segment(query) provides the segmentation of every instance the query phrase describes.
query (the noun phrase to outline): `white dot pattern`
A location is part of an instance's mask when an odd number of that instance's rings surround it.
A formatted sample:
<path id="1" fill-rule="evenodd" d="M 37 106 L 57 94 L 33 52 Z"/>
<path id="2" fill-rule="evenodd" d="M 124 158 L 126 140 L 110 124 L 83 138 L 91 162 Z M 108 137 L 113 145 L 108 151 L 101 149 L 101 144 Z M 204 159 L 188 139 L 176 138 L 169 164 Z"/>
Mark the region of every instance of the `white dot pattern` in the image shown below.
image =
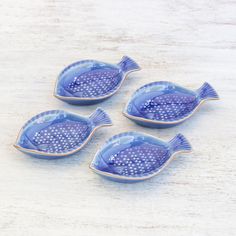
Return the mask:
<path id="1" fill-rule="evenodd" d="M 67 121 L 56 123 L 33 134 L 33 136 L 32 140 L 36 147 L 37 145 L 38 150 L 41 151 L 49 153 L 61 153 L 73 150 L 80 146 L 88 136 L 90 131 L 89 130 L 88 126 L 86 123 L 71 121 L 72 120 L 67 120 Z"/>
<path id="2" fill-rule="evenodd" d="M 130 147 L 122 150 L 114 154 L 109 157 L 107 165 L 109 166 L 110 172 L 124 176 L 138 176 L 147 174 L 156 170 L 162 166 L 168 159 L 170 155 L 168 150 L 161 146 L 145 143 L 137 146 Z"/>
<path id="3" fill-rule="evenodd" d="M 74 78 L 72 82 L 65 88 L 73 94 L 75 94 L 80 97 L 93 97 L 102 96 L 106 94 L 114 89 L 118 86 L 122 79 L 118 69 L 102 69 L 98 70 L 94 70 L 83 74 L 79 76 Z"/>
<path id="4" fill-rule="evenodd" d="M 195 109 L 198 104 L 198 102 L 195 96 L 188 95 L 184 94 L 166 94 L 164 95 L 158 96 L 152 99 L 147 100 L 141 103 L 139 107 L 140 112 L 145 118 L 150 119 L 164 121 L 172 121 L 183 118 L 185 117 Z"/>

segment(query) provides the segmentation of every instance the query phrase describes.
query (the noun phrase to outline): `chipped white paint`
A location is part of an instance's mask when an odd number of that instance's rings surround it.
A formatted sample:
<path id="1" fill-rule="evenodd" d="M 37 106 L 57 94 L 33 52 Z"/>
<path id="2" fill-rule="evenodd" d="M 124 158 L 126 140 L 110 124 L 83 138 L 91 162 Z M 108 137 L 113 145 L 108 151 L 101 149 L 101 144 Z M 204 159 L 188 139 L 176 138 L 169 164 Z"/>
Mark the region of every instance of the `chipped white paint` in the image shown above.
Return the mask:
<path id="1" fill-rule="evenodd" d="M 236 2 L 224 0 L 211 1 L 163 0 L 121 0 L 117 1 L 101 0 L 70 0 L 66 1 L 58 0 L 0 0 L 0 43 L 1 47 L 0 60 L 0 103 L 1 107 L 0 120 L 0 236 L 47 235 L 91 235 L 136 235 L 172 235 L 196 235 L 223 236 L 233 235 L 236 230 L 235 221 L 236 213 L 235 168 L 236 138 L 235 134 L 236 106 L 236 72 L 235 68 L 236 54 Z M 90 114 L 98 106 L 80 107 L 68 105 L 54 98 L 52 94 L 57 74 L 67 65 L 76 60 L 91 58 L 113 63 L 118 62 L 123 55 L 128 55 L 138 62 L 143 70 L 132 74 L 126 79 L 118 93 L 100 105 L 113 117 L 114 126 L 99 130 L 88 145 L 75 156 L 59 160 L 49 161 L 30 158 L 12 147 L 18 132 L 25 121 L 37 113 L 51 109 L 64 109 L 84 115 Z M 195 152 L 191 154 L 178 156 L 161 174 L 145 182 L 129 185 L 110 182 L 94 174 L 88 167 L 96 151 L 106 139 L 119 132 L 134 130 L 148 133 L 166 140 L 171 139 L 176 133 L 181 132 L 190 140 Z M 205 103 L 191 119 L 179 126 L 164 130 L 155 130 L 137 126 L 122 115 L 122 111 L 130 95 L 142 85 L 157 80 L 168 80 L 193 89 L 199 88 L 207 80 L 219 93 L 221 100 Z"/>

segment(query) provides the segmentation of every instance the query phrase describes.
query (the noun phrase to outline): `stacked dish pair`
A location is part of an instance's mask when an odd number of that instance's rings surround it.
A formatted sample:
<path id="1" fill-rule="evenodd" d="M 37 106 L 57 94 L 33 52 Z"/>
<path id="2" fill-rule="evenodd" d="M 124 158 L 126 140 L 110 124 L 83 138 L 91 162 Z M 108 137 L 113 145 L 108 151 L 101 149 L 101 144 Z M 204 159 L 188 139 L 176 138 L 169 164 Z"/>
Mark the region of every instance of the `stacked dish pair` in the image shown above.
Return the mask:
<path id="1" fill-rule="evenodd" d="M 164 142 L 151 136 L 145 134 L 134 132 L 129 132 L 116 135 L 107 141 L 101 149 L 96 155 L 90 166 L 95 172 L 113 180 L 124 182 L 133 182 L 143 180 L 152 177 L 161 171 L 170 161 L 176 153 L 190 151 L 191 147 L 189 143 L 183 135 L 179 134 L 168 142 Z M 21 151 L 37 157 L 49 159 L 63 157 L 73 154 L 81 149 L 91 138 L 95 130 L 101 127 L 113 125 L 107 113 L 98 107 L 95 112 L 88 117 L 84 117 L 61 110 L 46 111 L 30 119 L 22 128 L 18 136 L 15 147 Z M 167 128 L 181 123 L 193 115 L 200 105 L 207 100 L 218 99 L 218 95 L 215 91 L 208 83 L 204 83 L 198 90 L 194 91 L 189 90 L 169 82 L 160 81 L 144 85 L 134 93 L 123 112 L 124 115 L 138 124 L 145 126 L 156 128 Z M 86 60 L 77 62 L 70 65 L 63 70 L 57 79 L 54 95 L 58 98 L 71 104 L 84 105 L 94 104 L 103 101 L 117 92 L 126 76 L 130 73 L 140 69 L 136 62 L 128 57 L 123 57 L 120 63 L 114 65 L 102 62 L 91 60 Z"/>

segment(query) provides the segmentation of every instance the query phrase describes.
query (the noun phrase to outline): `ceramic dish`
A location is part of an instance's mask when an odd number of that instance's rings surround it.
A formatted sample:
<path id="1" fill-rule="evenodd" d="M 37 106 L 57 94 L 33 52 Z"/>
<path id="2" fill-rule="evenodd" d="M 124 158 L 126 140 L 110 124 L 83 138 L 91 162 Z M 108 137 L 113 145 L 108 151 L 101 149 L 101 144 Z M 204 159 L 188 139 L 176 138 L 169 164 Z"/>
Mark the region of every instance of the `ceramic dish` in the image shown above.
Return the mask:
<path id="1" fill-rule="evenodd" d="M 25 153 L 31 154 L 36 157 L 49 159 L 62 157 L 67 156 L 73 154 L 81 149 L 89 140 L 93 134 L 96 129 L 103 126 L 108 126 L 113 125 L 109 117 L 102 109 L 98 108 L 89 118 L 81 116 L 61 110 L 57 110 L 47 111 L 40 114 L 34 117 L 25 124 L 21 130 L 19 134 L 16 142 L 14 146 L 19 150 Z"/>
<path id="2" fill-rule="evenodd" d="M 100 102 L 117 92 L 126 76 L 131 72 L 139 70 L 141 68 L 130 58 L 126 56 L 116 65 L 110 64 L 98 61 L 92 60 L 87 60 L 79 61 L 70 65 L 63 70 L 60 74 L 56 83 L 54 94 L 59 99 L 72 104 L 84 105 L 88 104 L 92 104 Z"/>
<path id="3" fill-rule="evenodd" d="M 179 134 L 172 139 L 171 141 L 167 142 L 162 141 L 154 137 L 140 133 L 134 132 L 127 132 L 115 136 L 108 140 L 98 153 L 97 153 L 90 166 L 91 169 L 96 173 L 108 178 L 108 179 L 120 182 L 135 182 L 148 179 L 154 176 L 164 169 L 173 158 L 176 153 L 187 152 L 191 151 L 191 147 L 189 143 L 183 135 Z"/>
<path id="4" fill-rule="evenodd" d="M 124 109 L 123 114 L 130 119 L 139 124 L 145 126 L 157 128 L 167 128 L 181 123 L 187 119 L 192 116 L 202 103 L 208 100 L 215 100 L 219 98 L 215 90 L 208 83 L 204 83 L 197 91 L 193 91 L 189 90 L 170 82 L 160 81 L 162 82 L 155 82 L 145 85 L 136 91 Z"/>

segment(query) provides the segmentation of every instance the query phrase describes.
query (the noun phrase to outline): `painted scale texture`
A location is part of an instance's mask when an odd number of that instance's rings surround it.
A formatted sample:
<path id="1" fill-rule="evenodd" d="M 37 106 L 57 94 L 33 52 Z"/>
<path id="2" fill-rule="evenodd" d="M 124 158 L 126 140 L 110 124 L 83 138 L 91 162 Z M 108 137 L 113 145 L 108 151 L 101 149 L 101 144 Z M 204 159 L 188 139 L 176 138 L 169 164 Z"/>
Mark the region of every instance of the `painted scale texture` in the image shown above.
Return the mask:
<path id="1" fill-rule="evenodd" d="M 24 125 L 16 142 L 15 146 L 21 151 L 34 155 L 38 157 L 50 158 L 64 156 L 72 154 L 80 149 L 88 140 L 95 129 L 102 126 L 112 125 L 111 121 L 109 117 L 102 109 L 98 108 L 89 118 L 83 117 L 76 114 L 69 113 L 62 110 L 57 110 L 47 111 L 40 114 L 34 117 L 30 120 Z"/>
<path id="2" fill-rule="evenodd" d="M 96 155 L 90 166 L 96 173 L 116 181 L 127 182 L 134 182 L 147 179 L 155 175 L 163 169 L 170 160 L 173 155 L 178 152 L 183 152 L 190 151 L 191 147 L 189 143 L 183 135 L 179 134 L 169 142 L 164 142 L 154 137 L 135 132 L 129 132 L 127 133 L 122 133 L 111 138 Z"/>
<path id="3" fill-rule="evenodd" d="M 219 98 L 216 92 L 208 83 L 204 83 L 201 88 L 196 91 L 192 91 L 179 86 L 175 84 L 170 82 L 161 81 L 159 82 L 155 82 L 145 85 L 136 91 L 129 102 L 124 111 L 124 115 L 141 125 L 160 128 L 164 128 L 176 125 L 183 122 L 186 119 L 192 115 L 197 108 L 203 101 L 217 99 Z"/>
<path id="4" fill-rule="evenodd" d="M 67 102 L 74 104 L 91 104 L 99 102 L 109 97 L 115 93 L 119 88 L 122 82 L 128 73 L 141 69 L 140 68 L 137 63 L 130 58 L 126 56 L 122 58 L 121 62 L 116 65 L 106 63 L 93 60 L 86 60 L 77 62 L 70 65 L 63 70 L 59 76 L 56 86 L 55 91 L 55 96 L 60 99 Z"/>

